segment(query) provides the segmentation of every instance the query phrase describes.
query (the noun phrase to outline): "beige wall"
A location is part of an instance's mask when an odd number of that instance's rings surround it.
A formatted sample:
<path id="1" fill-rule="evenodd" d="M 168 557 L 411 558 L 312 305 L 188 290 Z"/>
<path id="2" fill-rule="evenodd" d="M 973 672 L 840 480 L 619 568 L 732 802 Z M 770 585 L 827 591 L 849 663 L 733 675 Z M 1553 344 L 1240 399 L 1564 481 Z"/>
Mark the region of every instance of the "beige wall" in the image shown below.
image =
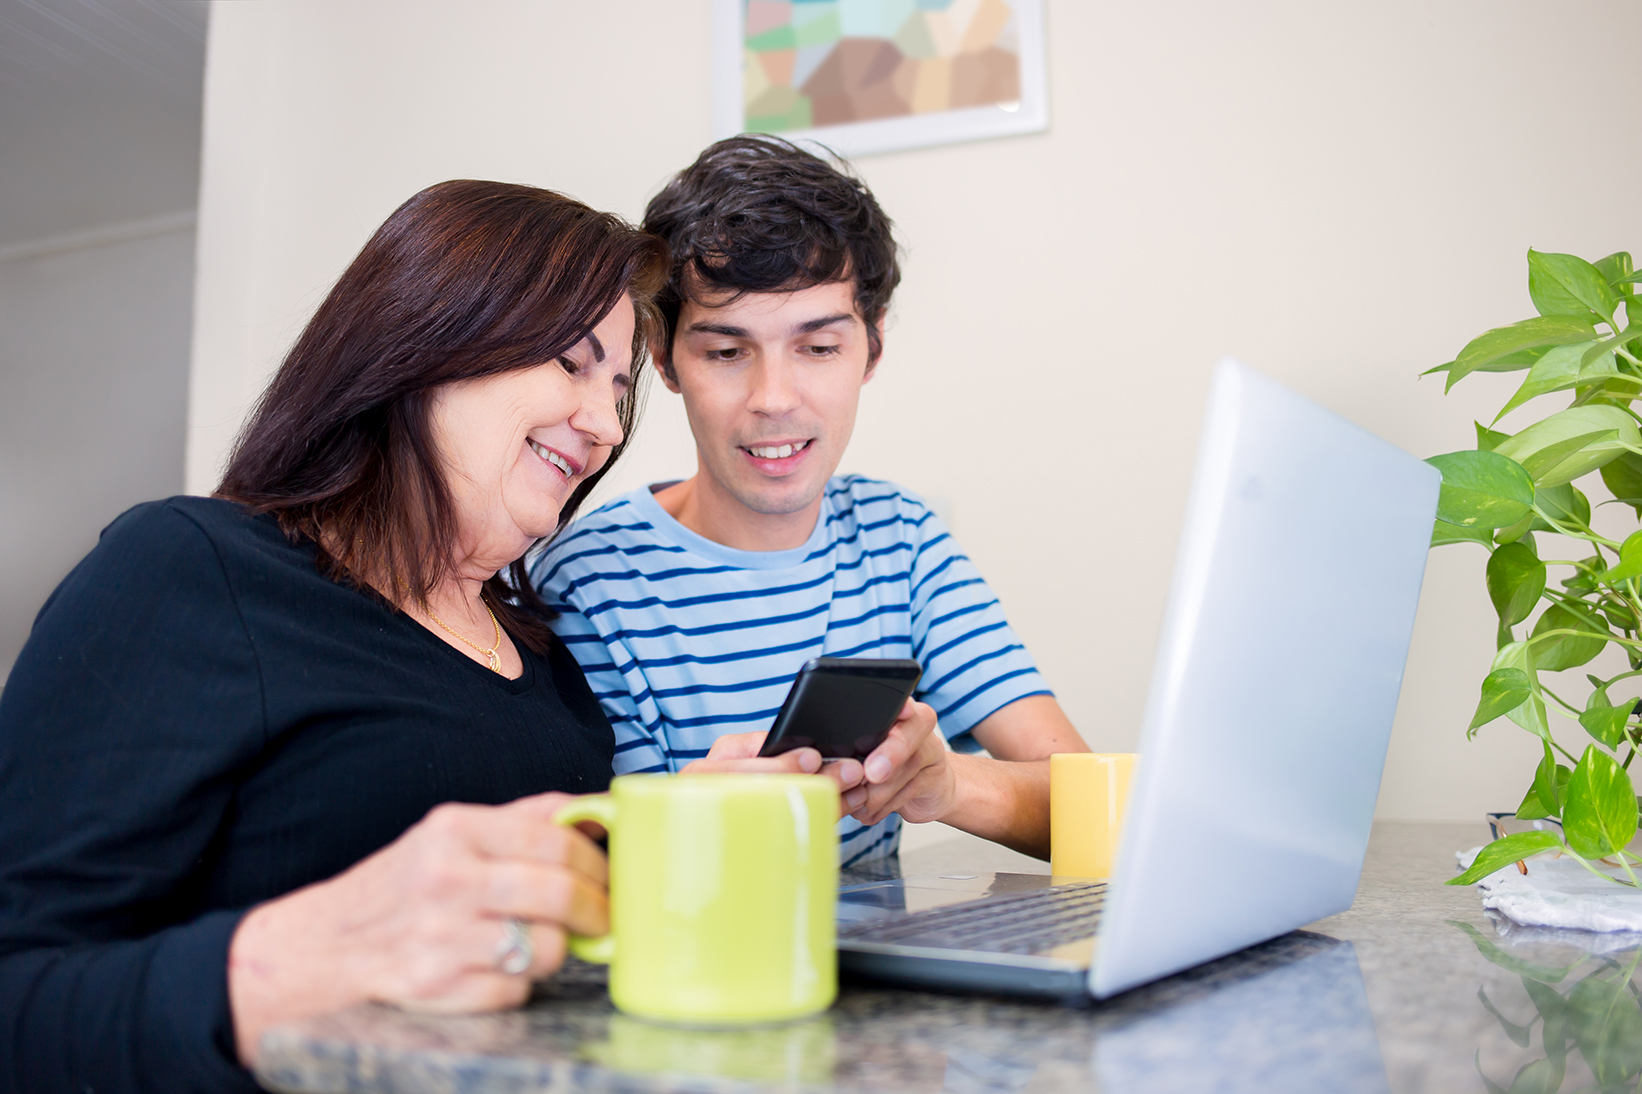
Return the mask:
<path id="1" fill-rule="evenodd" d="M 4 684 L 48 594 L 96 543 L 101 530 L 132 504 L 177 493 L 183 486 L 183 442 L 195 242 L 191 215 L 115 225 L 109 230 L 0 248 L 0 514 L 0 687 Z"/>
<path id="2" fill-rule="evenodd" d="M 1529 245 L 1596 256 L 1624 246 L 1642 251 L 1642 151 L 1621 108 L 1605 107 L 1642 36 L 1642 8 L 1627 0 L 1337 4 L 1282 0 L 1253 5 L 1047 1 L 1052 129 L 1045 134 L 872 157 L 858 165 L 901 228 L 909 257 L 881 375 L 869 388 L 846 468 L 895 479 L 939 499 L 1087 738 L 1097 749 L 1127 749 L 1135 740 L 1210 365 L 1231 352 L 1421 456 L 1468 445 L 1471 419 L 1503 401 L 1506 381 L 1486 376 L 1449 397 L 1416 375 L 1484 328 L 1527 315 L 1523 254 Z M 709 139 L 707 2 L 297 2 L 215 5 L 211 27 L 188 465 L 189 489 L 208 490 L 243 410 L 323 291 L 375 225 L 411 191 L 445 177 L 493 177 L 549 185 L 629 216 Z M 1467 818 L 1516 804 L 1533 762 L 1525 735 L 1499 725 L 1468 746 L 1462 732 L 1491 653 L 1492 624 L 1475 547 L 1434 554 L 1379 809 L 1388 818 Z M 677 402 L 657 386 L 638 446 L 612 488 L 689 473 L 694 463 Z M 1319 605 L 1297 611 L 1292 642 L 1317 642 L 1350 623 Z"/>

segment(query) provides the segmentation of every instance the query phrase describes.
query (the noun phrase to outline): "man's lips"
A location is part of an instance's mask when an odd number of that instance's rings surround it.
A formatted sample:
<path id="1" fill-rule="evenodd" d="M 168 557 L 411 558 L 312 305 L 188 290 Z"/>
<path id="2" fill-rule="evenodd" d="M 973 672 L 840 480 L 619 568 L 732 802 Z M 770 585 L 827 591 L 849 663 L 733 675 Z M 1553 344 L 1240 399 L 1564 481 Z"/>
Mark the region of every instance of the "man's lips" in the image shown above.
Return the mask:
<path id="1" fill-rule="evenodd" d="M 803 439 L 794 441 L 768 442 L 750 446 L 741 447 L 756 459 L 765 460 L 776 460 L 785 459 L 803 451 L 812 443 L 812 439 Z"/>
<path id="2" fill-rule="evenodd" d="M 813 438 L 772 442 L 763 442 L 753 445 L 739 446 L 757 470 L 768 475 L 783 475 L 793 470 L 805 459 L 813 444 Z"/>

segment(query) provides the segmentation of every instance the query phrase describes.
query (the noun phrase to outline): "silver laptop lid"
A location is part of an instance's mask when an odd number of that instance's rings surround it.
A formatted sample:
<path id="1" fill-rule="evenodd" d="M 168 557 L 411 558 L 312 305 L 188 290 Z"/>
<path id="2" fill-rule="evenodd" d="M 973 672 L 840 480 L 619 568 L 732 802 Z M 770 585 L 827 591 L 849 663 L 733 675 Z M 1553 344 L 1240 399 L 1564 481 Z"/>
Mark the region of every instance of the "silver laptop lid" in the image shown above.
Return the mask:
<path id="1" fill-rule="evenodd" d="M 1122 843 L 1089 980 L 1090 992 L 1101 998 L 1279 934 L 1350 907 L 1359 880 L 1422 581 L 1440 482 L 1435 468 L 1229 359 L 1216 370 L 1154 672 Z"/>

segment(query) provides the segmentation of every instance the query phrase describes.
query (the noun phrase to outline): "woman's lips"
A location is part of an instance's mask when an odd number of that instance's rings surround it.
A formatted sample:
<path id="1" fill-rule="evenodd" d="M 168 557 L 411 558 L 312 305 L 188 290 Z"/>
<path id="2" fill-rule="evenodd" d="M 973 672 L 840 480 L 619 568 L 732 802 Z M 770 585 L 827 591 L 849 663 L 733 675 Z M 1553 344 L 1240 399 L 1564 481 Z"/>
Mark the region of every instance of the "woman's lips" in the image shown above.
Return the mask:
<path id="1" fill-rule="evenodd" d="M 527 443 L 533 452 L 545 462 L 557 469 L 568 479 L 574 478 L 580 472 L 581 468 L 577 466 L 567 457 L 555 450 L 542 445 L 531 439 L 527 438 Z"/>

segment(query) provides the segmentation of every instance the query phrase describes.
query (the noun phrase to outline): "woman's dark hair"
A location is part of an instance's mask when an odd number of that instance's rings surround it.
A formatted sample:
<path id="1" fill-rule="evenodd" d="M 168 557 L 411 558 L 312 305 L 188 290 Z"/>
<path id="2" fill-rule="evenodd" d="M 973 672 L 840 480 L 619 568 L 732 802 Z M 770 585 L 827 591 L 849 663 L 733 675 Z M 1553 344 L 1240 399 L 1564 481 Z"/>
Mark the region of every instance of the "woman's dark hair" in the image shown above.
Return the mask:
<path id="1" fill-rule="evenodd" d="M 892 223 L 863 182 L 851 174 L 841 159 L 832 164 L 788 141 L 765 135 L 745 135 L 722 140 L 708 147 L 692 165 L 677 174 L 648 204 L 642 227 L 665 240 L 671 253 L 670 276 L 656 299 L 664 325 L 664 356 L 658 356 L 658 366 L 670 370 L 669 358 L 683 301 L 703 291 L 732 293 L 790 291 L 828 282 L 854 280 L 854 304 L 867 326 L 870 362 L 876 362 L 883 349 L 877 326 L 901 277 Z"/>
<path id="2" fill-rule="evenodd" d="M 647 337 L 655 328 L 653 298 L 666 273 L 665 249 L 659 239 L 551 190 L 485 181 L 457 180 L 433 185 L 410 198 L 384 222 L 338 280 L 280 366 L 239 437 L 216 495 L 276 516 L 286 534 L 314 540 L 325 573 L 383 593 L 390 602 L 422 601 L 447 573 L 457 540 L 456 516 L 432 431 L 429 394 L 437 386 L 549 363 L 582 341 L 625 294 L 634 302 L 633 386 L 617 408 L 624 437 L 601 469 L 581 483 L 560 513 L 560 530 L 621 453 L 636 424 L 639 376 Z M 548 648 L 550 614 L 528 581 L 522 559 L 485 583 L 487 599 L 508 632 L 538 653 Z"/>

